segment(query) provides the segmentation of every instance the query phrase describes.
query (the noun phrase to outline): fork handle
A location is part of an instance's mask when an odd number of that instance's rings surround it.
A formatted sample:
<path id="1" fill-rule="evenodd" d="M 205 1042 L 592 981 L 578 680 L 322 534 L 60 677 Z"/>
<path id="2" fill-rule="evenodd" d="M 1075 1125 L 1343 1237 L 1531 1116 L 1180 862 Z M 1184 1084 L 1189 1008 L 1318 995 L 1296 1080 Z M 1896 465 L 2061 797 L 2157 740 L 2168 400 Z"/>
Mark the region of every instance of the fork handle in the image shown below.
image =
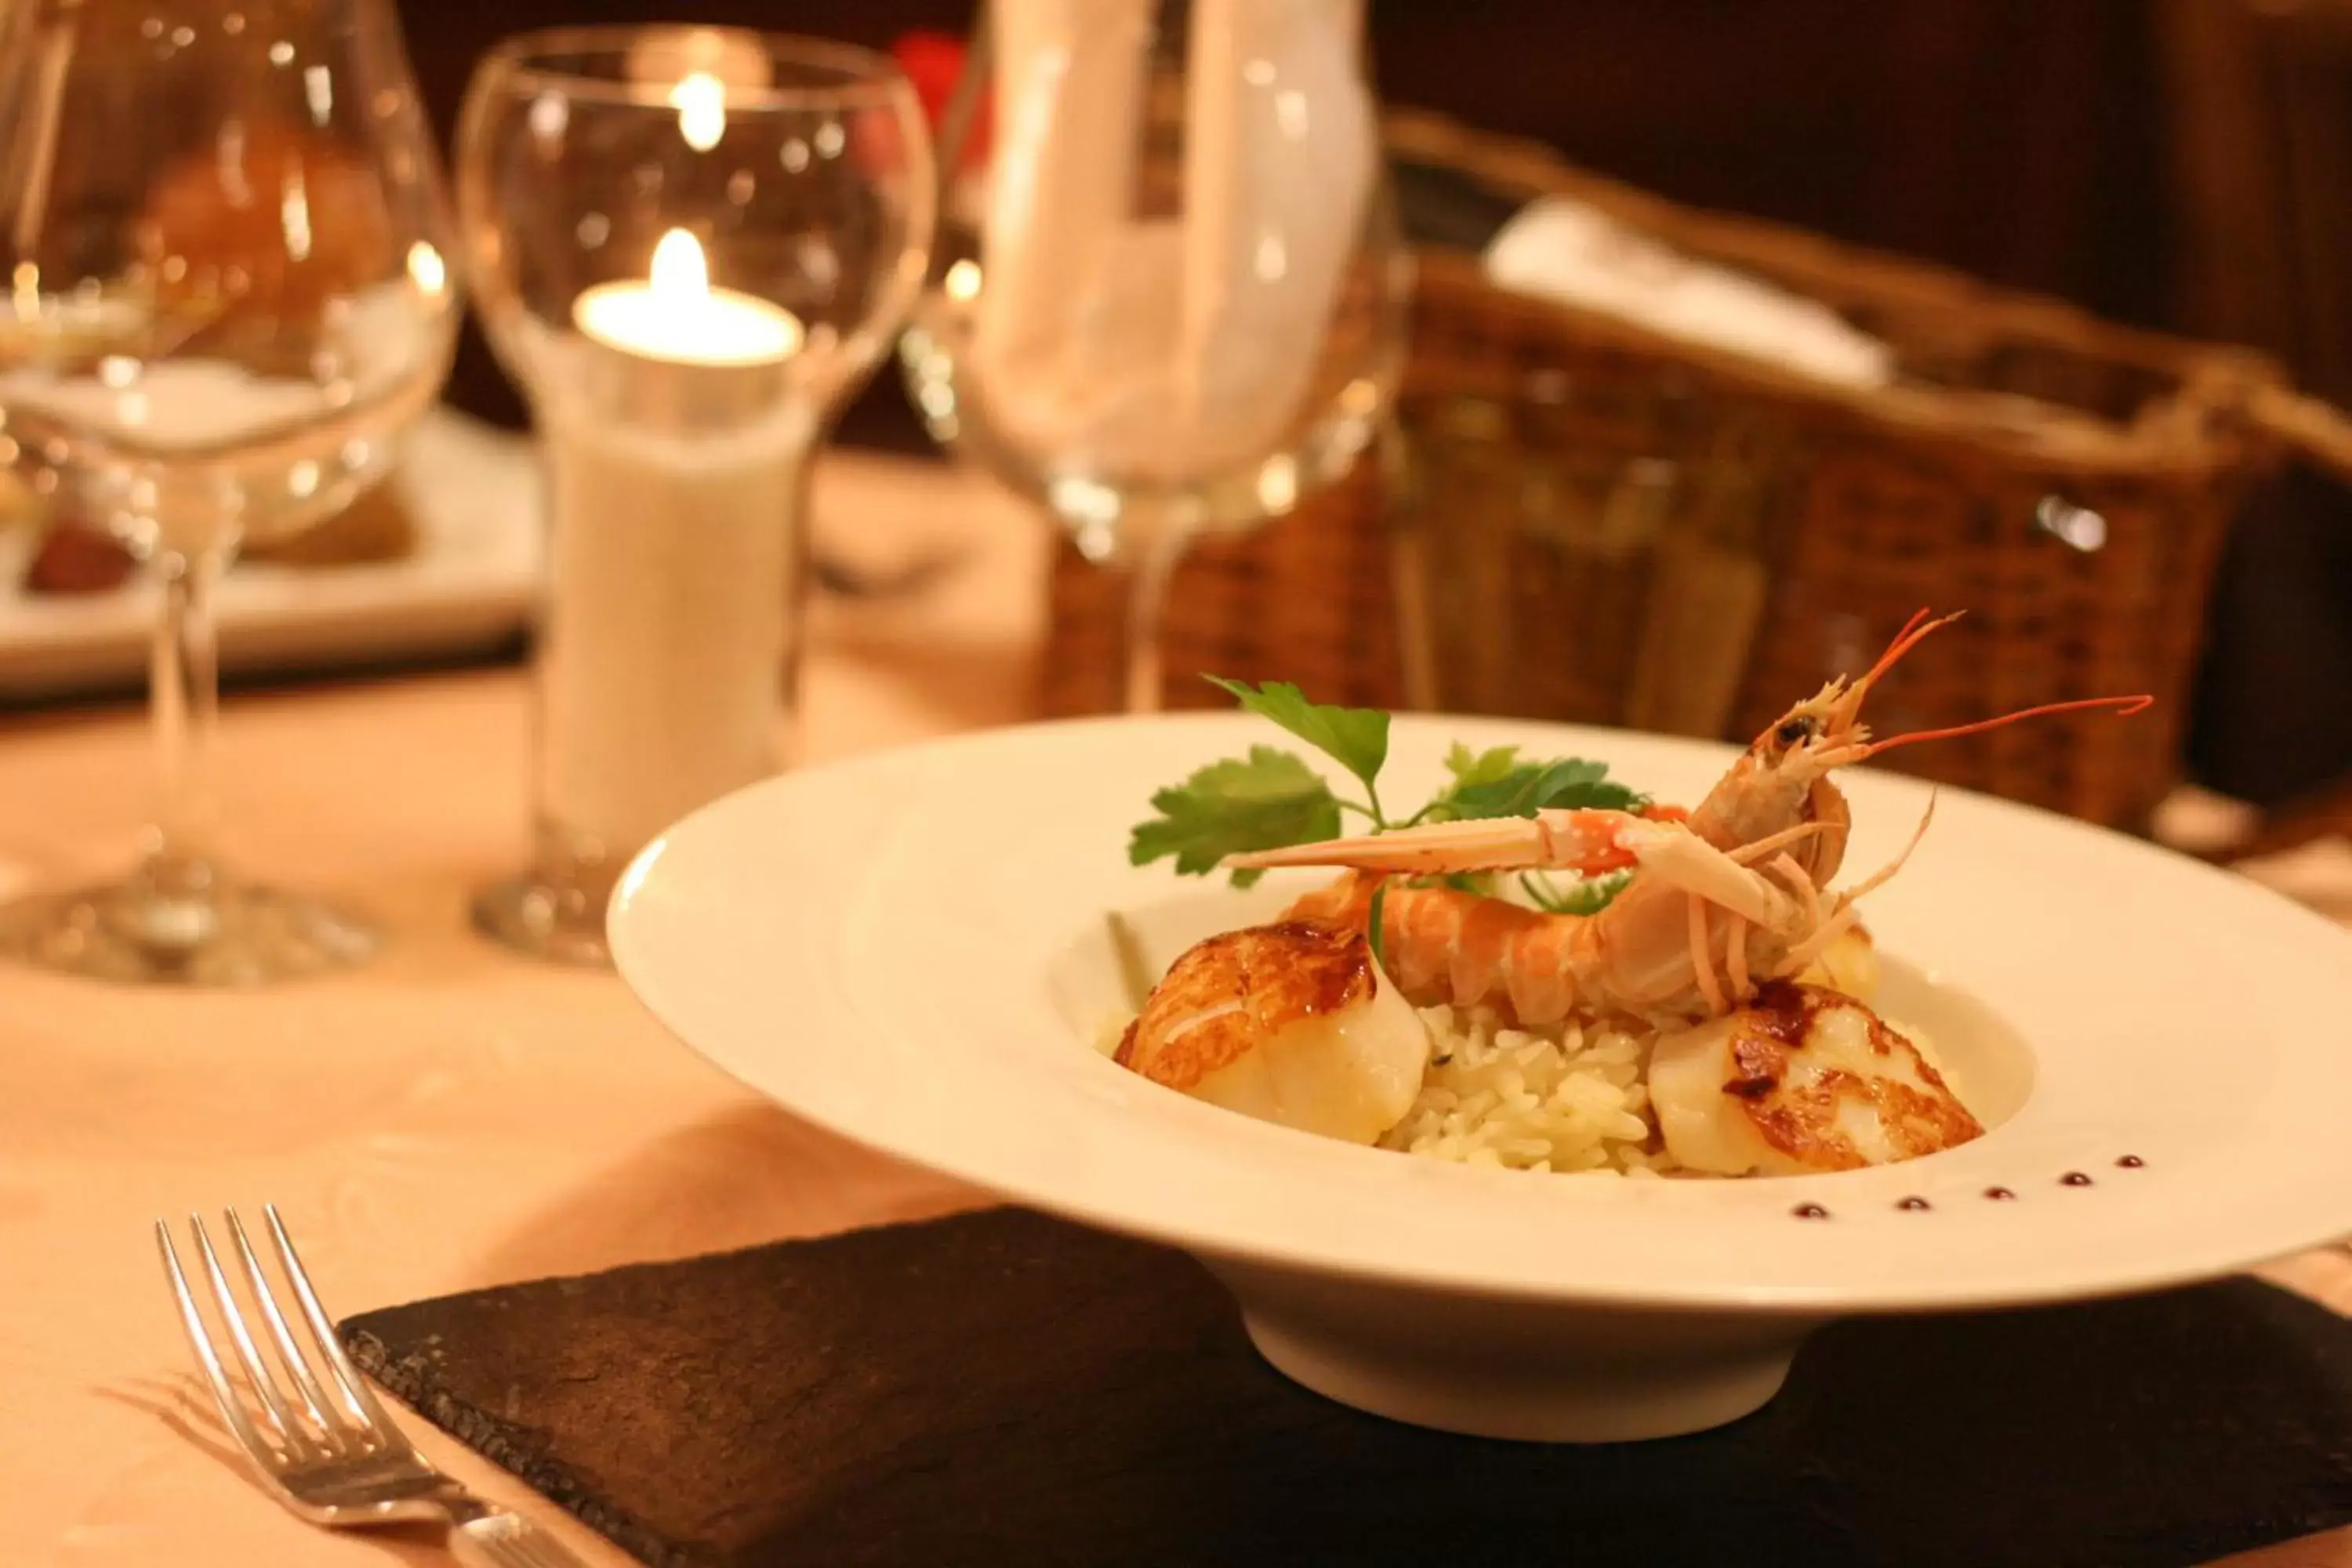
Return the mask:
<path id="1" fill-rule="evenodd" d="M 451 1526 L 447 1542 L 452 1556 L 466 1568 L 588 1568 L 583 1561 L 543 1529 L 519 1514 L 492 1511 Z"/>

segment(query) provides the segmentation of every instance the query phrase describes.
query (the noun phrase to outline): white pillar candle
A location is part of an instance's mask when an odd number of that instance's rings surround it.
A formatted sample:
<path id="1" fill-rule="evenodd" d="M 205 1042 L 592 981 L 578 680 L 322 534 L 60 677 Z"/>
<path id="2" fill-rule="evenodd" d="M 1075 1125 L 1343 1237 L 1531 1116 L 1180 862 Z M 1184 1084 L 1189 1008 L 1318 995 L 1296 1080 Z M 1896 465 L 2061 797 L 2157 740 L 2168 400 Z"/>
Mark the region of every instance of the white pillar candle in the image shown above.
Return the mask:
<path id="1" fill-rule="evenodd" d="M 551 521 L 546 605 L 541 625 L 540 747 L 542 824 L 572 858 L 610 870 L 683 815 L 774 770 L 795 568 L 796 510 L 815 423 L 804 399 L 784 395 L 777 379 L 803 339 L 799 321 L 767 300 L 709 288 L 701 250 L 685 231 L 672 231 L 656 251 L 648 282 L 603 285 L 580 296 L 572 315 L 583 338 L 579 396 L 555 399 L 574 411 L 545 424 Z"/>

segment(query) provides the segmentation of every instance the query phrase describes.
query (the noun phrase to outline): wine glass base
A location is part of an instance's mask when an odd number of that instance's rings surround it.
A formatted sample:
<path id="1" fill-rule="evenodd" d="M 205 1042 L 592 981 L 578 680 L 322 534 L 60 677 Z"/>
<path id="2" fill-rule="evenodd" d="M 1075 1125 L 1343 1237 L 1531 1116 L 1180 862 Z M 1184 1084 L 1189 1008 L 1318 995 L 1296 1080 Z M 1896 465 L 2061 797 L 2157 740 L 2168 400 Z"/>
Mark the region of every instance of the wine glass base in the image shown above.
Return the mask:
<path id="1" fill-rule="evenodd" d="M 471 906 L 475 928 L 509 949 L 549 962 L 588 967 L 610 967 L 611 960 L 605 935 L 603 903 L 583 896 L 581 889 L 529 872 L 498 882 L 477 895 Z"/>
<path id="2" fill-rule="evenodd" d="M 0 909 L 0 955 L 50 971 L 127 984 L 226 987 L 251 986 L 326 973 L 366 962 L 381 951 L 381 934 L 372 923 L 305 896 L 270 888 L 238 884 L 213 887 L 200 896 L 170 896 L 136 879 L 123 884 L 31 897 Z"/>

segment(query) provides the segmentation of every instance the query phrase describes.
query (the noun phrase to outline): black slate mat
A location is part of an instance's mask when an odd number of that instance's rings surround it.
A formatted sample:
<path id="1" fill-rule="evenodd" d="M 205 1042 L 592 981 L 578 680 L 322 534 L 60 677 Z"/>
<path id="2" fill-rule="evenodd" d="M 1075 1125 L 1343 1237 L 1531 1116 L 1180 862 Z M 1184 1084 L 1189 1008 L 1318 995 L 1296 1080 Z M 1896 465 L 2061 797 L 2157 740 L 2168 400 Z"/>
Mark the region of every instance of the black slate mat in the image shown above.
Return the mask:
<path id="1" fill-rule="evenodd" d="M 363 1314 L 344 1326 L 360 1363 L 430 1418 L 658 1568 L 1344 1563 L 1865 1564 L 2131 1568 L 2195 1563 L 2352 1520 L 2352 1325 L 2294 1296 L 2246 1279 L 2122 1302 L 1976 1317 L 1844 1323 L 1811 1343 L 1781 1397 L 1748 1421 L 1696 1437 L 1601 1448 L 1537 1447 L 1430 1434 L 1354 1414 L 1296 1388 L 1255 1358 L 1223 1291 L 1187 1258 L 1009 1209 L 494 1290 Z"/>

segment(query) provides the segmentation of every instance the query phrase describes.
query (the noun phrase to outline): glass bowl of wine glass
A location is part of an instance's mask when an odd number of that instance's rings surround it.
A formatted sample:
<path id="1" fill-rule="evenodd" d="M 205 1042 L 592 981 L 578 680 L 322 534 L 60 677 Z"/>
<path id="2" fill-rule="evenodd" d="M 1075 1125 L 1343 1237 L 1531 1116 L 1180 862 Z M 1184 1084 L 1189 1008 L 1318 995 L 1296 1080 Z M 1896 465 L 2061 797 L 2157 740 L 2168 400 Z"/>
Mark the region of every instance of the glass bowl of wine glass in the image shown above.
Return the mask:
<path id="1" fill-rule="evenodd" d="M 948 187 L 930 286 L 900 347 L 911 395 L 933 437 L 1046 510 L 1089 559 L 1128 578 L 1125 689 L 1129 710 L 1156 709 L 1162 694 L 1158 627 L 1170 574 L 1192 539 L 1258 526 L 1346 473 L 1380 429 L 1402 369 L 1412 267 L 1393 209 L 1363 37 L 1363 0 L 1112 0 L 1078 9 L 1034 0 L 991 0 L 940 132 Z"/>
<path id="2" fill-rule="evenodd" d="M 390 0 L 28 0 L 0 14 L 0 458 L 31 468 L 37 483 L 121 537 L 148 566 L 159 606 L 150 697 L 163 776 L 145 857 L 120 883 L 37 895 L 0 911 L 0 951 L 47 967 L 134 983 L 254 984 L 316 972 L 368 957 L 378 939 L 367 921 L 304 895 L 243 881 L 217 856 L 208 765 L 217 689 L 209 591 L 242 541 L 292 533 L 331 516 L 391 468 L 402 433 L 432 404 L 446 376 L 458 319 L 442 181 Z"/>

